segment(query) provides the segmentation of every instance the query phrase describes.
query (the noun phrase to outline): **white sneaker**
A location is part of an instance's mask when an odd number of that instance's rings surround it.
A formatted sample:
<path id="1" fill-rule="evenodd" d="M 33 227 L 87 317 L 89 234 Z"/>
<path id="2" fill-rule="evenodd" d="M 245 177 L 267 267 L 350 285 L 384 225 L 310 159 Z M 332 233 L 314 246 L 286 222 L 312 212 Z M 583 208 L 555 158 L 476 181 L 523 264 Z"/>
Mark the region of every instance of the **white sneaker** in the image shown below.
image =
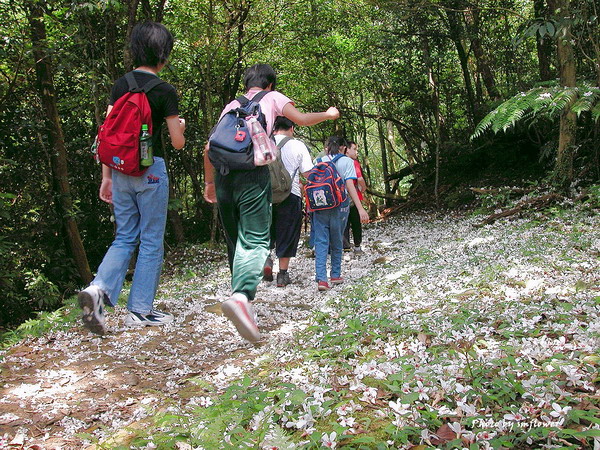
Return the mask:
<path id="1" fill-rule="evenodd" d="M 142 314 L 130 311 L 128 315 L 125 320 L 125 325 L 129 327 L 158 326 L 161 326 L 172 323 L 174 320 L 174 315 L 154 309 L 150 313 L 146 314 Z"/>
<path id="2" fill-rule="evenodd" d="M 256 323 L 256 316 L 252 306 L 243 293 L 234 293 L 230 298 L 221 304 L 221 308 L 224 314 L 234 325 L 241 336 L 245 339 L 253 343 L 257 342 L 262 338 Z"/>
<path id="3" fill-rule="evenodd" d="M 105 295 L 104 291 L 95 285 L 91 285 L 78 293 L 78 303 L 82 310 L 82 319 L 84 326 L 94 333 L 100 335 L 106 334 L 104 311 L 104 299 Z"/>

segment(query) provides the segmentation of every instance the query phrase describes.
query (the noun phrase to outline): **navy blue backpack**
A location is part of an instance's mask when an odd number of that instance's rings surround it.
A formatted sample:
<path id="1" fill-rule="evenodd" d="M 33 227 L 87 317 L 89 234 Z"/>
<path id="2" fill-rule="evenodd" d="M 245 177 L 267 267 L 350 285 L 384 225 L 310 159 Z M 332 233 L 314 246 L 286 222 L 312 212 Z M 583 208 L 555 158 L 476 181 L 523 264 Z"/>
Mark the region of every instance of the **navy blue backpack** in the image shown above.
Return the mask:
<path id="1" fill-rule="evenodd" d="M 227 175 L 232 170 L 250 170 L 255 168 L 252 141 L 246 118 L 250 116 L 256 116 L 265 130 L 267 129 L 265 116 L 261 111 L 260 100 L 271 91 L 261 91 L 250 100 L 243 95 L 235 99 L 240 103 L 240 107 L 228 111 L 219 121 L 215 127 L 209 139 L 209 158 L 214 167 L 223 175 Z"/>
<path id="2" fill-rule="evenodd" d="M 330 160 L 317 159 L 317 164 L 308 172 L 304 189 L 307 207 L 310 212 L 335 208 L 340 206 L 347 198 L 347 194 L 344 180 L 340 175 L 335 165 L 338 159 L 346 156 L 342 154 L 338 154 Z"/>

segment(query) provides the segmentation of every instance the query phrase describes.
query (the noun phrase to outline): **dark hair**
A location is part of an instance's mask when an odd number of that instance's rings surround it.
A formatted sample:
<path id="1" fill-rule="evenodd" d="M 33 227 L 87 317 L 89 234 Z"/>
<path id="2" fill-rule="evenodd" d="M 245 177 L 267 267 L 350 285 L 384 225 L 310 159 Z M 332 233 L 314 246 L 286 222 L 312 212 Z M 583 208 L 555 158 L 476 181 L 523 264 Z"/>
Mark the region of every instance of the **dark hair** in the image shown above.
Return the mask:
<path id="1" fill-rule="evenodd" d="M 273 126 L 273 131 L 285 130 L 285 131 L 289 130 L 296 125 L 292 122 L 289 118 L 282 116 L 278 116 L 275 120 Z"/>
<path id="2" fill-rule="evenodd" d="M 275 90 L 276 82 L 276 74 L 273 68 L 267 64 L 256 64 L 246 69 L 244 76 L 244 88 L 247 90 L 253 87 L 259 87 L 262 89 L 266 89 L 270 85 L 272 85 L 272 90 Z"/>
<path id="3" fill-rule="evenodd" d="M 147 22 L 137 24 L 132 30 L 130 42 L 130 50 L 136 67 L 141 66 L 157 67 L 160 64 L 166 63 L 173 47 L 173 36 L 164 25 L 156 22 L 147 21 Z"/>
<path id="4" fill-rule="evenodd" d="M 357 143 L 354 141 L 349 140 L 345 142 L 345 146 L 346 146 L 344 154 L 347 154 L 348 149 L 353 145 L 357 146 Z"/>
<path id="5" fill-rule="evenodd" d="M 340 153 L 340 146 L 342 146 L 344 141 L 343 139 L 337 136 L 332 136 L 327 139 L 327 140 L 325 144 L 325 148 L 326 154 L 331 155 L 335 155 Z"/>

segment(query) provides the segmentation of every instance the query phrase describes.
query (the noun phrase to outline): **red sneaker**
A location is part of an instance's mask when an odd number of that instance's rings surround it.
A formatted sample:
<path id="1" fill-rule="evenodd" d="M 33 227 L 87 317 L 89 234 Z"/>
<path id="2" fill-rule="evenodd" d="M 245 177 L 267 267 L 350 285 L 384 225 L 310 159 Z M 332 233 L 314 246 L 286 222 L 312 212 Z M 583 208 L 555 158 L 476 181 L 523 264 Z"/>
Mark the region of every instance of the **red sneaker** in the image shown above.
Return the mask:
<path id="1" fill-rule="evenodd" d="M 318 284 L 318 291 L 326 291 L 332 288 L 331 287 L 326 281 L 319 281 Z"/>
<path id="2" fill-rule="evenodd" d="M 330 280 L 331 284 L 335 285 L 340 284 L 342 284 L 344 281 L 345 280 L 341 277 L 331 277 Z"/>

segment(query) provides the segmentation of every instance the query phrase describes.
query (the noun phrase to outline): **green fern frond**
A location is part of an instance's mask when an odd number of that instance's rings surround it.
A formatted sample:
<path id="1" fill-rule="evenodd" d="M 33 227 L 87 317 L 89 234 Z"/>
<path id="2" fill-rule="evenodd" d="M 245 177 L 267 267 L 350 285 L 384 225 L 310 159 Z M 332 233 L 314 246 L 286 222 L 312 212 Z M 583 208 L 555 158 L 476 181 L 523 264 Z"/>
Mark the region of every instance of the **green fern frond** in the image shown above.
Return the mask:
<path id="1" fill-rule="evenodd" d="M 474 139 L 482 135 L 491 125 L 493 121 L 494 117 L 497 113 L 496 109 L 494 109 L 483 118 L 476 127 L 472 136 L 471 135 L 471 139 Z"/>
<path id="2" fill-rule="evenodd" d="M 485 116 L 475 129 L 471 137 L 471 141 L 480 136 L 486 131 L 490 129 L 495 133 L 508 130 L 520 121 L 528 121 L 532 123 L 540 119 L 556 119 L 564 109 L 570 107 L 577 114 L 588 111 L 592 111 L 592 118 L 596 121 L 600 119 L 600 88 L 591 86 L 587 83 L 580 83 L 578 87 L 549 86 L 545 85 L 536 87 L 524 92 L 519 93 L 504 102 Z"/>
<path id="3" fill-rule="evenodd" d="M 592 116 L 592 119 L 595 121 L 599 121 L 600 119 L 600 102 L 598 102 L 592 110 L 591 112 Z"/>
<path id="4" fill-rule="evenodd" d="M 579 98 L 572 107 L 572 110 L 579 116 L 583 112 L 592 111 L 595 104 L 597 104 L 600 97 L 600 88 L 587 86 L 585 89 L 580 89 L 580 93 Z"/>
<path id="5" fill-rule="evenodd" d="M 287 435 L 284 429 L 283 429 L 278 425 L 272 424 L 262 444 L 262 448 L 275 448 L 284 450 L 293 449 L 297 447 L 293 442 Z"/>
<path id="6" fill-rule="evenodd" d="M 531 108 L 533 114 L 535 115 L 548 109 L 548 108 L 552 101 L 552 94 L 550 91 L 554 88 L 546 88 L 539 87 L 530 90 L 527 96 L 527 103 L 526 108 Z"/>
<path id="7" fill-rule="evenodd" d="M 569 107 L 577 95 L 578 89 L 570 87 L 565 87 L 554 96 L 549 113 L 550 117 L 555 117 L 557 116 L 568 107 Z"/>

